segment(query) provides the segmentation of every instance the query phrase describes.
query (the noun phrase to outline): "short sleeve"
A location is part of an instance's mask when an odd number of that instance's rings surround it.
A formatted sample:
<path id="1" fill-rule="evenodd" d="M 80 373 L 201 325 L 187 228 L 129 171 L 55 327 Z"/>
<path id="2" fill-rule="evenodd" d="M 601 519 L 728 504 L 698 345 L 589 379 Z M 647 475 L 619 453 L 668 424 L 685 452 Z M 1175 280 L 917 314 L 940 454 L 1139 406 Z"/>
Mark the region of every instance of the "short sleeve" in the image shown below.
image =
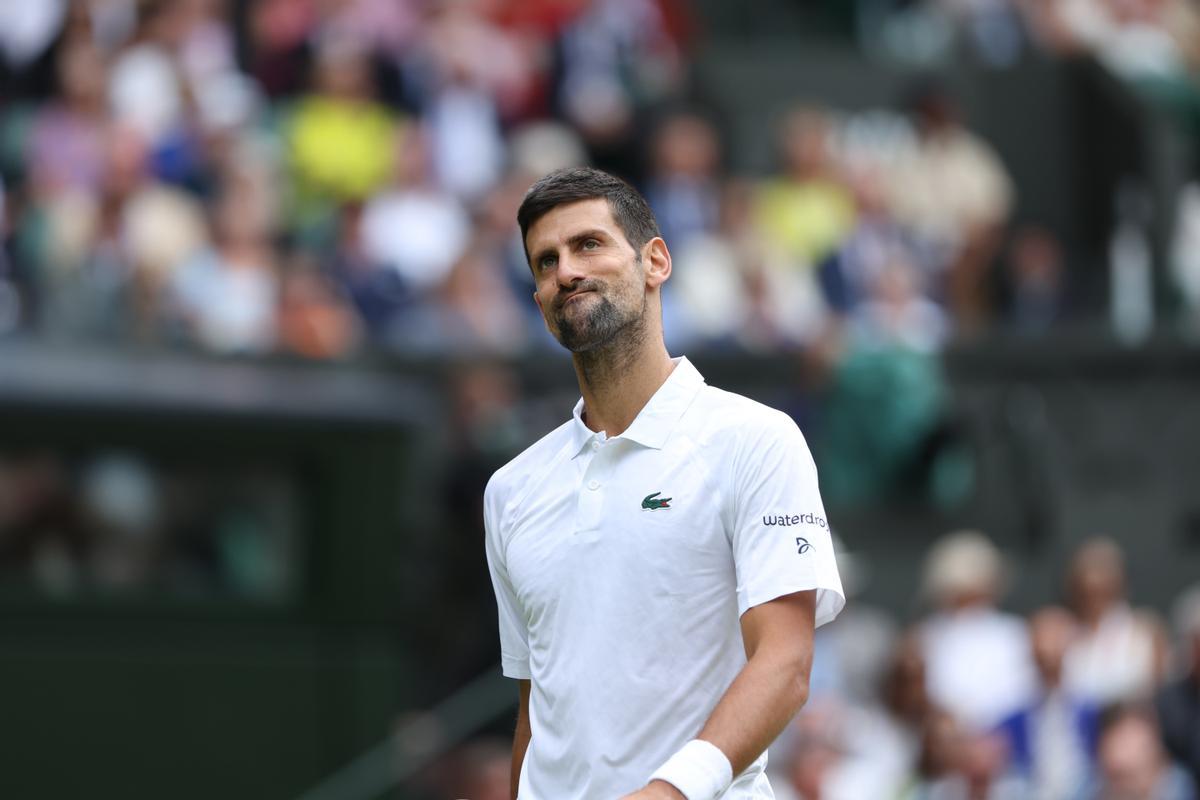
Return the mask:
<path id="1" fill-rule="evenodd" d="M 731 541 L 736 572 L 739 616 L 753 607 L 785 595 L 807 590 L 816 590 L 816 622 L 818 626 L 834 619 L 845 603 L 828 523 L 819 492 L 816 468 L 803 436 L 791 418 L 777 411 L 755 430 L 740 439 L 731 463 L 734 507 Z"/>
<path id="2" fill-rule="evenodd" d="M 525 619 L 515 591 L 510 581 L 504 558 L 505 551 L 502 521 L 502 503 L 493 477 L 485 490 L 484 503 L 485 547 L 489 570 L 497 602 L 502 668 L 503 675 L 517 679 L 529 679 L 531 675 L 529 660 L 528 631 Z"/>

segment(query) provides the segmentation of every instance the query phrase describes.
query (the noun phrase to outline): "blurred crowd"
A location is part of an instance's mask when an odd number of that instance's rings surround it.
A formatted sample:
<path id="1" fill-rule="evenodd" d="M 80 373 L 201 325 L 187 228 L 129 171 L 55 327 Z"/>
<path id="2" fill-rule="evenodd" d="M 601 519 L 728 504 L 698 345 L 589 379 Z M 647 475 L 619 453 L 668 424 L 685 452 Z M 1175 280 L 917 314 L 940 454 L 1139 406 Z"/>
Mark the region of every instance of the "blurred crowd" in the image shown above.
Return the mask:
<path id="1" fill-rule="evenodd" d="M 294 474 L 276 463 L 213 463 L 195 458 L 156 458 L 143 453 L 102 449 L 71 452 L 46 448 L 0 449 L 0 587 L 10 597 L 63 599 L 148 596 L 202 599 L 287 600 L 300 575 L 300 486 Z"/>
<path id="2" fill-rule="evenodd" d="M 980 531 L 959 531 L 936 542 L 927 554 L 923 591 L 927 610 L 914 625 L 901 629 L 892 613 L 852 601 L 836 621 L 818 630 L 809 701 L 771 750 L 768 767 L 776 797 L 790 800 L 1195 800 L 1200 779 L 1200 583 L 1179 595 L 1170 626 L 1128 598 L 1123 553 L 1110 538 L 1084 540 L 1070 558 L 1062 588 L 1062 605 L 1044 605 L 1023 618 L 999 607 L 1006 581 L 1004 557 Z M 509 753 L 505 740 L 480 739 L 430 771 L 426 779 L 433 798 L 507 798 Z M 860 555 L 843 552 L 839 561 L 848 592 L 861 590 L 867 571 Z"/>
<path id="3" fill-rule="evenodd" d="M 1093 54 L 1123 77 L 1193 80 L 1200 75 L 1200 11 L 1191 0 L 917 0 L 861 0 L 859 25 L 864 41 L 900 55 L 907 46 L 907 57 L 937 58 L 960 43 L 993 66 L 1002 67 L 1014 64 L 1027 49 L 1063 56 Z"/>
<path id="4" fill-rule="evenodd" d="M 1022 618 L 999 608 L 1006 580 L 1004 558 L 992 542 L 979 531 L 960 531 L 938 540 L 927 554 L 922 591 L 929 610 L 911 627 L 898 631 L 889 615 L 865 605 L 848 605 L 848 614 L 819 633 L 810 703 L 776 746 L 778 783 L 793 790 L 779 796 L 816 800 L 871 797 L 988 800 L 1183 800 L 1196 797 L 1200 758 L 1195 734 L 1200 728 L 1200 585 L 1187 591 L 1177 601 L 1176 641 L 1156 615 L 1138 608 L 1128 599 L 1123 554 L 1114 541 L 1099 537 L 1082 542 L 1068 561 L 1060 605 L 1045 606 Z M 852 555 L 846 559 L 852 586 L 862 573 L 861 566 Z"/>
<path id="5" fill-rule="evenodd" d="M 807 348 L 834 355 L 848 344 L 934 352 L 947 340 L 998 322 L 1040 332 L 1071 311 L 1061 243 L 1037 225 L 1008 231 L 1015 187 L 993 148 L 963 125 L 952 97 L 931 81 L 914 86 L 903 108 L 846 115 L 814 106 L 777 113 L 777 168 L 767 176 L 734 175 L 727 169 L 721 123 L 691 103 L 687 60 L 695 26 L 686 3 L 657 0 L 48 0 L 4 6 L 0 13 L 0 233 L 0 333 L 58 340 L 183 347 L 237 354 L 287 353 L 333 359 L 375 349 L 407 353 L 516 353 L 552 345 L 530 299 L 532 285 L 514 223 L 515 209 L 530 181 L 556 167 L 589 162 L 628 177 L 648 195 L 675 257 L 675 276 L 665 296 L 669 344 L 754 349 Z"/>

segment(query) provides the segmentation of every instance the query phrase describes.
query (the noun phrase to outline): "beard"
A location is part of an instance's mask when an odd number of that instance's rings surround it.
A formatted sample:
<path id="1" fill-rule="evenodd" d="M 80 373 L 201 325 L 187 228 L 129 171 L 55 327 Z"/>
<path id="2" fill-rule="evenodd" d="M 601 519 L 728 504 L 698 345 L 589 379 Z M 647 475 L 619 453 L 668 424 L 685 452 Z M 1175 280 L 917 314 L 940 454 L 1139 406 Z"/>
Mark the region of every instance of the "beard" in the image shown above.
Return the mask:
<path id="1" fill-rule="evenodd" d="M 567 314 L 562 302 L 555 303 L 554 317 L 556 337 L 562 346 L 573 353 L 582 353 L 610 346 L 625 334 L 636 334 L 640 329 L 645 310 L 644 298 L 640 308 L 633 305 L 624 311 L 605 294 L 603 285 L 584 287 L 596 294 L 593 300 L 582 298 L 574 302 L 588 304 L 587 309 L 576 309 Z"/>

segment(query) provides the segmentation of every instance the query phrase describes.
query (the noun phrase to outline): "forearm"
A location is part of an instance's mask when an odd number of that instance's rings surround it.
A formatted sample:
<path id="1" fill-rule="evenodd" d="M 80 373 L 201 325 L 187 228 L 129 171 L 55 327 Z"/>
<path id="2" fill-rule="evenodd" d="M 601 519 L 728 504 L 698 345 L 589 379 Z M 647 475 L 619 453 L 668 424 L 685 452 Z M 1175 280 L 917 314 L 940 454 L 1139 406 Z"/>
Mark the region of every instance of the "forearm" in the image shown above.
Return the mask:
<path id="1" fill-rule="evenodd" d="M 802 652 L 770 651 L 763 648 L 750 659 L 721 698 L 698 736 L 719 748 L 730 761 L 735 776 L 745 770 L 775 739 L 786 727 L 807 699 L 811 648 Z"/>
<path id="2" fill-rule="evenodd" d="M 748 661 L 719 700 L 694 742 L 689 742 L 661 767 L 643 790 L 627 796 L 624 800 L 677 800 L 682 797 L 716 798 L 728 785 L 728 781 L 745 771 L 785 727 L 807 699 L 815 614 L 815 591 L 807 590 L 778 598 L 748 610 L 740 619 Z"/>
<path id="3" fill-rule="evenodd" d="M 522 766 L 531 738 L 531 730 L 528 712 L 528 704 L 531 685 L 529 681 L 522 680 L 520 684 L 520 701 L 518 709 L 517 725 L 514 734 L 510 783 L 510 791 L 512 800 L 517 800 L 519 789 L 519 780 Z"/>

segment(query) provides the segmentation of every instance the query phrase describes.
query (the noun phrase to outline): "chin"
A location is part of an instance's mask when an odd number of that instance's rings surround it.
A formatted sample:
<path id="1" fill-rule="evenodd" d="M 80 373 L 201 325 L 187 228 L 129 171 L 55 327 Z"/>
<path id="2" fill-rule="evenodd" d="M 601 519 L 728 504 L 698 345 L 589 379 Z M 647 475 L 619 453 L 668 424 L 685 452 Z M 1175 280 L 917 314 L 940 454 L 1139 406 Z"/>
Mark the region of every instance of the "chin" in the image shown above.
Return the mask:
<path id="1" fill-rule="evenodd" d="M 568 335 L 564 337 L 561 332 L 555 337 L 564 348 L 573 353 L 581 353 L 586 352 L 595 348 L 601 343 L 597 340 L 583 336 Z"/>

